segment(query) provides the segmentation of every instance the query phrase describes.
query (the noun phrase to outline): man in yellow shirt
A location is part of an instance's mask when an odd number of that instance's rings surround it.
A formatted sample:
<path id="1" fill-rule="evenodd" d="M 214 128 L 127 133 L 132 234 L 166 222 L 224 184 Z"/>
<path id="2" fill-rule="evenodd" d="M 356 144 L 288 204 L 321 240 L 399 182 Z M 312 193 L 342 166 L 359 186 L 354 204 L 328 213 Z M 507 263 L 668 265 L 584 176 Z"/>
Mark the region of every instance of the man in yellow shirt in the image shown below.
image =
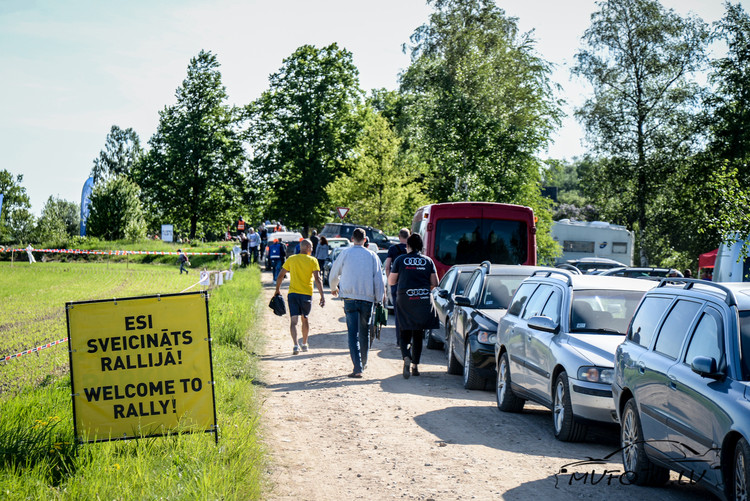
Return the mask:
<path id="1" fill-rule="evenodd" d="M 291 273 L 289 291 L 287 299 L 291 319 L 290 332 L 294 343 L 293 354 L 299 354 L 300 348 L 297 339 L 297 323 L 300 316 L 302 317 L 302 351 L 308 351 L 309 322 L 307 318 L 311 310 L 314 281 L 320 295 L 320 306 L 324 308 L 325 302 L 323 286 L 321 279 L 318 260 L 312 257 L 312 243 L 309 239 L 305 239 L 300 242 L 300 253 L 289 257 L 284 263 L 276 281 L 275 295 L 280 295 L 280 286 L 287 272 Z"/>

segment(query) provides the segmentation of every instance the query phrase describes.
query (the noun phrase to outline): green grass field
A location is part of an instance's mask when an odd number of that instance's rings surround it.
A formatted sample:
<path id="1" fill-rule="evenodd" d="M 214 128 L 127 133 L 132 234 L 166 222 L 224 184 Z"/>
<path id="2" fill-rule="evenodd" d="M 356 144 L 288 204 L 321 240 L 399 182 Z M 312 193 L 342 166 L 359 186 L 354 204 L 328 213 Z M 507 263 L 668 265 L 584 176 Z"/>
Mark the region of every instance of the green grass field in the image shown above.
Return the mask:
<path id="1" fill-rule="evenodd" d="M 176 434 L 166 437 L 78 445 L 74 439 L 67 343 L 0 364 L 0 499 L 261 499 L 264 456 L 258 437 L 258 406 L 254 382 L 257 366 L 254 354 L 261 343 L 260 327 L 254 322 L 261 289 L 258 269 L 236 270 L 234 279 L 212 291 L 209 302 L 219 440 L 216 446 L 213 434 Z M 64 302 L 180 292 L 199 280 L 196 271 L 180 276 L 177 266 L 126 262 L 53 262 L 37 263 L 0 261 L 0 357 L 68 336 Z"/>

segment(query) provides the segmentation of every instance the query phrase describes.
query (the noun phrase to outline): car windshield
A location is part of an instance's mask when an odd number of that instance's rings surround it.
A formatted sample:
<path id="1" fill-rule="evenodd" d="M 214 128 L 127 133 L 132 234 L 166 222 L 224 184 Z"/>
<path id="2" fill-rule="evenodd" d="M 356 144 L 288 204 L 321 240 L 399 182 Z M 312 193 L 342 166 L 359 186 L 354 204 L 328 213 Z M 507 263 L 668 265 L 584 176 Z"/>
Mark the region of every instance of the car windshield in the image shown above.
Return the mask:
<path id="1" fill-rule="evenodd" d="M 739 311 L 740 328 L 741 360 L 742 370 L 743 376 L 743 380 L 747 381 L 750 380 L 750 310 Z"/>
<path id="2" fill-rule="evenodd" d="M 470 219 L 442 219 L 437 222 L 435 238 L 435 256 L 437 260 L 446 265 L 477 263 L 486 260 L 499 264 L 523 264 L 527 258 L 527 228 L 525 223 L 518 221 L 468 218 Z"/>
<path id="3" fill-rule="evenodd" d="M 484 289 L 478 308 L 487 309 L 507 309 L 512 298 L 512 294 L 527 276 L 488 275 L 486 279 L 486 283 Z"/>
<path id="4" fill-rule="evenodd" d="M 570 332 L 591 332 L 607 334 L 625 334 L 629 323 L 645 291 L 607 290 L 575 290 L 573 296 L 570 319 Z"/>

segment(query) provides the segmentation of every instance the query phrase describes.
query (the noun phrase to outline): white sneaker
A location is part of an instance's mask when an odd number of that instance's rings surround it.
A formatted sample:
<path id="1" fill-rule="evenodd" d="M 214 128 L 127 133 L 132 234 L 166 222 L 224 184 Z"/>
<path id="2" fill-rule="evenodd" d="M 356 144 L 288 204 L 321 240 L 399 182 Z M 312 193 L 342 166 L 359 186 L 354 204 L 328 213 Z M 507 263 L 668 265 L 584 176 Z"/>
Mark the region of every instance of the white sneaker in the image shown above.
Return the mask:
<path id="1" fill-rule="evenodd" d="M 299 354 L 300 350 L 300 346 L 299 345 L 295 345 L 293 348 L 293 353 L 294 355 Z"/>
<path id="2" fill-rule="evenodd" d="M 300 345 L 303 352 L 307 352 L 309 347 L 310 346 L 306 343 L 304 343 Z"/>

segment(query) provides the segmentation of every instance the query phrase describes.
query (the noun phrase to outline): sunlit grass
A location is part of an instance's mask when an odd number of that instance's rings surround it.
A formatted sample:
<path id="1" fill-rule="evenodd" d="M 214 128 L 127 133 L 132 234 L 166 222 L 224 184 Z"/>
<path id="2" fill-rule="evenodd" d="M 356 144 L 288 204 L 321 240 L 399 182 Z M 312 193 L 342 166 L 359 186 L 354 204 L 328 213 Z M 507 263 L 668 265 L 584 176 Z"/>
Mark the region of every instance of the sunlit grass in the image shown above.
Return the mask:
<path id="1" fill-rule="evenodd" d="M 0 499 L 260 499 L 265 457 L 258 437 L 259 406 L 253 382 L 258 367 L 252 352 L 257 352 L 262 338 L 255 317 L 261 289 L 258 269 L 237 270 L 233 280 L 212 291 L 209 302 L 219 440 L 216 446 L 213 434 L 174 434 L 166 437 L 77 445 L 74 437 L 70 382 L 67 369 L 67 345 L 58 346 L 0 365 L 0 381 L 4 382 L 6 391 L 0 393 Z M 6 287 L 0 288 L 0 330 L 6 329 L 0 339 L 5 349 L 27 343 L 31 345 L 66 334 L 64 301 L 178 292 L 198 280 L 195 274 L 180 277 L 175 268 L 131 264 L 49 263 L 10 270 L 8 262 L 0 263 L 0 275 L 16 288 L 16 294 L 9 294 Z M 10 315 L 17 308 L 21 312 L 17 317 Z"/>

